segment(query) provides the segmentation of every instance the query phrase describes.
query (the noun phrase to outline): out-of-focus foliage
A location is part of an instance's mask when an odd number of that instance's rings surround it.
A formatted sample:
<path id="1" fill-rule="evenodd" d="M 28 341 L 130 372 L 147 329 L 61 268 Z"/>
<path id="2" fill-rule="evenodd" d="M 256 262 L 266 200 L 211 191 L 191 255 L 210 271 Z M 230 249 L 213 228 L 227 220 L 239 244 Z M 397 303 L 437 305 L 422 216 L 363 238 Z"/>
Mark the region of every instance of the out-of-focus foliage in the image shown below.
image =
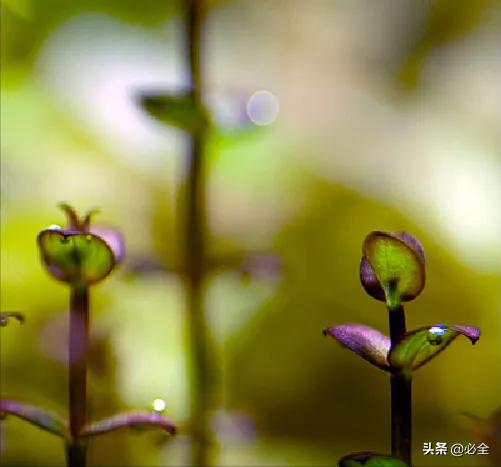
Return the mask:
<path id="1" fill-rule="evenodd" d="M 450 456 L 423 456 L 423 442 L 474 442 L 461 413 L 465 410 L 485 420 L 499 405 L 500 382 L 491 377 L 500 367 L 500 251 L 501 218 L 496 200 L 501 198 L 499 142 L 499 1 L 457 2 L 405 0 L 401 2 L 241 1 L 214 2 L 205 30 L 206 105 L 218 122 L 242 121 L 248 97 L 262 88 L 272 91 L 281 106 L 276 122 L 267 127 L 214 133 L 209 141 L 207 167 L 209 256 L 230 264 L 257 251 L 262 257 L 279 258 L 280 267 L 245 276 L 228 266 L 213 268 L 205 286 L 210 329 L 216 345 L 218 390 L 213 413 L 217 465 L 330 465 L 347 453 L 366 449 L 387 453 L 389 442 L 389 388 L 387 375 L 341 351 L 322 335 L 323 326 L 360 321 L 386 334 L 388 324 L 384 306 L 368 297 L 359 282 L 360 245 L 368 231 L 413 231 L 426 250 L 427 284 L 419 298 L 407 305 L 409 330 L 427 322 L 470 323 L 485 331 L 474 352 L 463 338 L 421 370 L 413 388 L 414 457 L 417 465 L 449 466 Z M 183 132 L 153 122 L 137 105 L 136 94 L 143 89 L 180 90 L 186 85 L 178 4 L 172 1 L 6 1 L 1 5 L 1 154 L 2 200 L 0 309 L 23 311 L 27 323 L 1 328 L 0 371 L 2 395 L 27 401 L 58 413 L 66 412 L 66 290 L 45 275 L 35 243 L 40 227 L 52 224 L 59 214 L 54 203 L 71 199 L 78 209 L 101 206 L 100 221 L 120 227 L 129 248 L 122 267 L 92 292 L 92 353 L 89 381 L 91 420 L 99 420 L 131 407 L 149 409 L 156 398 L 167 401 L 166 417 L 180 422 L 180 434 L 169 443 L 155 431 L 140 437 L 123 429 L 89 442 L 90 465 L 182 465 L 187 443 L 183 423 L 188 411 L 185 359 L 186 342 L 183 291 L 180 279 L 182 207 L 186 141 Z M 64 455 L 58 439 L 10 417 L 2 422 L 1 459 L 6 465 L 64 465 Z M 480 467 L 494 461 L 487 456 L 474 456 Z M 471 465 L 471 457 L 455 458 L 455 465 Z M 483 430 L 476 441 L 489 439 Z"/>

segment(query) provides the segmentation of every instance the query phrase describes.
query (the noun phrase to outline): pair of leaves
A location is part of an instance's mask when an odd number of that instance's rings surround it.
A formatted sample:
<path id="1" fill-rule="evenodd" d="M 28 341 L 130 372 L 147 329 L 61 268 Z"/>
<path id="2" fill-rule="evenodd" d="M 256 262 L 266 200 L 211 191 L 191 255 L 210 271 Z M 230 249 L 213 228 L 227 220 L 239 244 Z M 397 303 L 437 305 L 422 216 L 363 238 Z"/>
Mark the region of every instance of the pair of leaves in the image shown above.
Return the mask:
<path id="1" fill-rule="evenodd" d="M 363 255 L 360 266 L 360 280 L 367 293 L 374 298 L 387 303 L 388 308 L 393 309 L 399 307 L 402 302 L 412 300 L 421 293 L 425 284 L 425 265 L 424 250 L 420 242 L 411 235 L 405 232 L 389 232 L 373 231 L 365 238 L 362 250 Z"/>
<path id="2" fill-rule="evenodd" d="M 474 345 L 480 336 L 480 330 L 472 326 L 450 326 L 438 325 L 422 327 L 409 332 L 404 337 L 398 344 L 391 348 L 391 341 L 389 337 L 370 327 L 359 324 L 345 324 L 328 328 L 323 331 L 324 335 L 329 335 L 335 339 L 342 345 L 376 366 L 386 371 L 397 372 L 409 375 L 429 361 L 441 352 L 460 335 L 465 335 Z"/>
<path id="3" fill-rule="evenodd" d="M 122 236 L 117 230 L 108 228 L 90 226 L 91 217 L 96 211 L 90 211 L 87 215 L 80 219 L 72 208 L 65 203 L 60 206 L 67 213 L 69 229 L 63 229 L 57 226 L 53 226 L 40 232 L 38 236 L 38 244 L 43 262 L 52 276 L 57 279 L 75 286 L 87 286 L 92 285 L 104 279 L 114 268 L 124 255 L 124 244 Z"/>
<path id="4" fill-rule="evenodd" d="M 361 452 L 348 455 L 339 460 L 338 467 L 411 467 L 405 462 L 399 458 L 387 455 L 368 452 Z"/>
<path id="5" fill-rule="evenodd" d="M 86 425 L 79 436 L 86 438 L 100 435 L 112 431 L 123 428 L 133 428 L 137 429 L 152 428 L 159 428 L 174 436 L 176 432 L 176 427 L 172 422 L 163 416 L 156 412 L 148 412 L 133 412 L 120 414 Z M 4 417 L 8 415 L 16 416 L 44 430 L 60 437 L 70 444 L 72 442 L 67 422 L 61 417 L 51 412 L 32 405 L 13 400 L 3 399 L 0 402 L 0 414 Z"/>

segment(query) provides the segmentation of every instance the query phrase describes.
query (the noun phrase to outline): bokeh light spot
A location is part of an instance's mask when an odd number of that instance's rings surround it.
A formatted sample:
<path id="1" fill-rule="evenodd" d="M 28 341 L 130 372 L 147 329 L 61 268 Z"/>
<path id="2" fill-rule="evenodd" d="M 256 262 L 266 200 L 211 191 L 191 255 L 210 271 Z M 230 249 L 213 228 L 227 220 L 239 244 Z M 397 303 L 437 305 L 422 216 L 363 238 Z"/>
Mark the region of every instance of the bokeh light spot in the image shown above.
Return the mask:
<path id="1" fill-rule="evenodd" d="M 155 399 L 152 405 L 154 410 L 158 412 L 165 410 L 166 406 L 166 404 L 164 400 L 160 399 Z"/>
<path id="2" fill-rule="evenodd" d="M 279 112 L 279 105 L 278 98 L 271 92 L 264 90 L 258 90 L 249 99 L 246 106 L 246 111 L 249 118 L 255 125 L 264 126 L 271 124 L 277 119 Z"/>

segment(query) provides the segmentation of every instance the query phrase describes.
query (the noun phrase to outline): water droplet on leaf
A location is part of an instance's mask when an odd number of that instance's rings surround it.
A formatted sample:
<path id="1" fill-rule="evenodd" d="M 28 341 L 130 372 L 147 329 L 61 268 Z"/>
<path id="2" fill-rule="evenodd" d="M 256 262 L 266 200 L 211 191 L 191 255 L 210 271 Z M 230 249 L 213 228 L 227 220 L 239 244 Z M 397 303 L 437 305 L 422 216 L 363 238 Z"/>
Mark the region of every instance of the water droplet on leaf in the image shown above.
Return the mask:
<path id="1" fill-rule="evenodd" d="M 427 337 L 428 342 L 432 345 L 439 345 L 442 341 L 442 337 L 445 333 L 447 329 L 443 326 L 433 326 L 429 329 Z"/>

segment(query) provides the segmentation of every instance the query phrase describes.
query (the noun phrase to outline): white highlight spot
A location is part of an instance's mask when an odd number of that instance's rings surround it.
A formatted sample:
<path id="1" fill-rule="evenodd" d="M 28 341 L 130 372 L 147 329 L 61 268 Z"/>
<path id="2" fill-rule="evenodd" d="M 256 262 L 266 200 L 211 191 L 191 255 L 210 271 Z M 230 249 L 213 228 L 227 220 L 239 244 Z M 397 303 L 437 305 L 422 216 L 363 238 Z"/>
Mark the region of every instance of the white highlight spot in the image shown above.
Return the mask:
<path id="1" fill-rule="evenodd" d="M 430 333 L 436 335 L 444 335 L 446 331 L 445 327 L 441 326 L 432 326 L 429 330 Z"/>
<path id="2" fill-rule="evenodd" d="M 53 224 L 48 227 L 47 226 L 47 230 L 62 230 L 61 226 Z"/>
<path id="3" fill-rule="evenodd" d="M 166 404 L 164 400 L 160 399 L 155 399 L 152 405 L 154 410 L 158 412 L 165 410 L 166 406 Z"/>
<path id="4" fill-rule="evenodd" d="M 277 97 L 271 92 L 264 90 L 258 90 L 249 99 L 246 106 L 246 111 L 249 118 L 253 123 L 259 126 L 265 126 L 271 124 L 277 119 L 279 112 L 279 102 Z"/>

